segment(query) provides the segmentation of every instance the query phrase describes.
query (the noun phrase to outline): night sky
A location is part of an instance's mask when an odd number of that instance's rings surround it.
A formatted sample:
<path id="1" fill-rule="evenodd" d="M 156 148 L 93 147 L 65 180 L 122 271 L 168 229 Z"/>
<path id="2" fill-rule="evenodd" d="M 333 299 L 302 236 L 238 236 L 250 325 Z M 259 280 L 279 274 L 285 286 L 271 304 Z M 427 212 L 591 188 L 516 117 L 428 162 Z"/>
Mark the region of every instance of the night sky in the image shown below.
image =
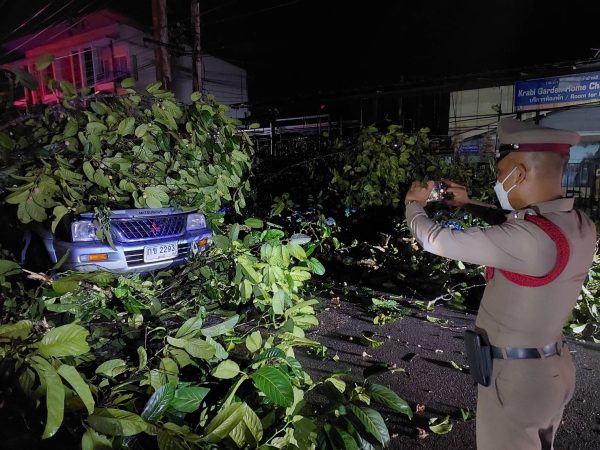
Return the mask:
<path id="1" fill-rule="evenodd" d="M 600 37 L 596 24 L 600 16 L 600 2 L 569 2 L 553 8 L 548 1 L 507 0 L 501 1 L 395 1 L 257 0 L 203 0 L 202 5 L 202 44 L 204 51 L 224 58 L 247 69 L 251 99 L 255 102 L 284 102 L 291 99 L 342 96 L 358 91 L 375 90 L 402 82 L 497 70 L 593 57 L 592 47 L 600 47 Z M 49 3 L 48 8 L 17 33 L 31 32 L 36 26 L 100 8 L 112 8 L 129 15 L 149 27 L 151 23 L 151 0 L 30 0 L 24 1 L 0 0 L 0 43 L 5 41 L 14 29 Z M 169 22 L 185 26 L 189 18 L 189 1 L 169 0 Z M 187 40 L 186 27 L 178 25 L 173 32 L 174 39 Z M 53 17 L 48 17 L 65 5 L 69 5 Z"/>

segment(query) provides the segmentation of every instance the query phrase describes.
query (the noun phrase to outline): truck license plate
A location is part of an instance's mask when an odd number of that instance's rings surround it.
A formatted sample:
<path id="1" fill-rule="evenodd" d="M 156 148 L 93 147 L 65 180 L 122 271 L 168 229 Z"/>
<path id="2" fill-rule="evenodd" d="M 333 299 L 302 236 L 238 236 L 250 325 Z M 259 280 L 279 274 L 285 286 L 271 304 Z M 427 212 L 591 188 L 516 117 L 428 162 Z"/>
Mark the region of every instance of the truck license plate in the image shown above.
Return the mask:
<path id="1" fill-rule="evenodd" d="M 144 262 L 151 262 L 172 259 L 178 256 L 178 247 L 177 243 L 166 243 L 168 244 L 163 244 L 144 247 Z"/>

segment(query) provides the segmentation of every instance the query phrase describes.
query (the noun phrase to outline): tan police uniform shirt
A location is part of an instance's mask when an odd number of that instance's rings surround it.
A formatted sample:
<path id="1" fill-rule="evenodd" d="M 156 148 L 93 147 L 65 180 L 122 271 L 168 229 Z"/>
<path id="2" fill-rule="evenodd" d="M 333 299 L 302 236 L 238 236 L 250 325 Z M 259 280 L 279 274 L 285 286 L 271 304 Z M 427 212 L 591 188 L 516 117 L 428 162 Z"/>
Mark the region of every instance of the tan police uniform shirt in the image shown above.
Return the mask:
<path id="1" fill-rule="evenodd" d="M 429 218 L 421 205 L 415 202 L 406 206 L 406 219 L 412 234 L 426 251 L 447 258 L 533 276 L 543 276 L 552 270 L 556 261 L 556 245 L 541 228 L 523 218 L 526 211 L 539 213 L 557 225 L 567 238 L 570 246 L 570 255 L 568 263 L 563 272 L 555 280 L 544 286 L 536 287 L 524 287 L 509 281 L 497 269 L 486 287 L 476 321 L 476 327 L 486 332 L 492 345 L 503 347 L 540 347 L 561 340 L 562 329 L 577 300 L 595 253 L 596 231 L 594 223 L 582 212 L 573 208 L 574 198 L 563 198 L 541 203 L 527 209 L 510 213 L 505 223 L 487 228 L 474 227 L 461 231 L 444 228 Z"/>

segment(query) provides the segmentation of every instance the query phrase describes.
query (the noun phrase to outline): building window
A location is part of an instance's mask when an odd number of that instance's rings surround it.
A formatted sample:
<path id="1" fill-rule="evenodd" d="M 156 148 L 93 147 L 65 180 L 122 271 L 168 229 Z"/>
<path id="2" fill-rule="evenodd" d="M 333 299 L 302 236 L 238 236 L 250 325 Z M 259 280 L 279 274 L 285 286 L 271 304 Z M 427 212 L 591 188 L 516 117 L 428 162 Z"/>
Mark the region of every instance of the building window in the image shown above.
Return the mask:
<path id="1" fill-rule="evenodd" d="M 115 78 L 129 74 L 128 59 L 127 55 L 116 57 L 115 56 L 114 63 Z"/>
<path id="2" fill-rule="evenodd" d="M 71 82 L 74 84 L 75 88 L 79 89 L 83 86 L 82 81 L 81 65 L 80 54 L 77 52 L 73 52 L 71 56 L 72 60 L 73 81 Z"/>
<path id="3" fill-rule="evenodd" d="M 86 86 L 93 86 L 95 83 L 95 76 L 94 67 L 93 54 L 91 49 L 88 48 L 83 51 L 82 56 L 83 61 L 84 65 L 85 83 Z"/>

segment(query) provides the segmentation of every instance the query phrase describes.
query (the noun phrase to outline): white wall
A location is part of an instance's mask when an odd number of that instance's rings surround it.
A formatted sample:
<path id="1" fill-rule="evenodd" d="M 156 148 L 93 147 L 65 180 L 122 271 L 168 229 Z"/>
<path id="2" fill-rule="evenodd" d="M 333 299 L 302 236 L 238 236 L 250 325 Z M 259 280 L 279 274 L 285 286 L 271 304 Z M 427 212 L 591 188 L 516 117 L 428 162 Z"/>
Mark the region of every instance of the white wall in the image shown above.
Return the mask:
<path id="1" fill-rule="evenodd" d="M 228 114 L 232 118 L 243 119 L 248 113 L 248 109 L 244 107 L 235 107 L 236 104 L 248 102 L 246 70 L 210 55 L 202 55 L 202 92 L 206 95 L 211 94 L 221 103 L 232 107 Z M 191 59 L 190 55 L 172 59 L 173 68 L 174 88 L 175 95 L 182 101 L 189 102 L 192 91 L 192 80 Z"/>
<path id="2" fill-rule="evenodd" d="M 130 70 L 133 75 L 136 71 L 138 82 L 138 87 L 144 87 L 152 82 L 156 81 L 156 71 L 154 59 L 154 50 L 152 46 L 144 44 L 143 38 L 148 35 L 142 31 L 125 24 L 121 24 L 119 29 L 120 33 L 119 39 L 114 42 L 115 54 L 122 51 L 121 49 L 117 50 L 119 46 L 128 49 L 129 57 Z"/>
<path id="3" fill-rule="evenodd" d="M 212 94 L 218 102 L 227 105 L 232 105 L 248 102 L 247 79 L 245 70 L 218 58 L 205 54 L 202 58 L 203 75 L 202 73 L 203 84 L 202 88 L 203 94 Z M 151 36 L 143 31 L 121 23 L 119 30 L 120 37 L 114 41 L 115 54 L 125 51 L 129 52 L 130 69 L 133 69 L 134 60 L 136 62 L 138 81 L 138 86 L 143 87 L 156 80 L 156 72 L 154 60 L 154 49 L 152 45 L 144 43 L 143 38 Z M 186 55 L 172 58 L 173 91 L 178 99 L 183 102 L 189 103 L 192 89 L 191 57 Z M 248 113 L 247 107 L 237 108 L 232 107 L 228 115 L 234 118 L 243 119 Z"/>
<path id="4" fill-rule="evenodd" d="M 512 113 L 514 108 L 513 104 L 514 86 L 512 85 L 502 86 L 451 92 L 450 97 L 449 126 L 449 134 L 460 140 L 485 132 L 493 128 L 495 129 L 499 117 L 497 107 L 501 108 L 502 113 Z"/>

